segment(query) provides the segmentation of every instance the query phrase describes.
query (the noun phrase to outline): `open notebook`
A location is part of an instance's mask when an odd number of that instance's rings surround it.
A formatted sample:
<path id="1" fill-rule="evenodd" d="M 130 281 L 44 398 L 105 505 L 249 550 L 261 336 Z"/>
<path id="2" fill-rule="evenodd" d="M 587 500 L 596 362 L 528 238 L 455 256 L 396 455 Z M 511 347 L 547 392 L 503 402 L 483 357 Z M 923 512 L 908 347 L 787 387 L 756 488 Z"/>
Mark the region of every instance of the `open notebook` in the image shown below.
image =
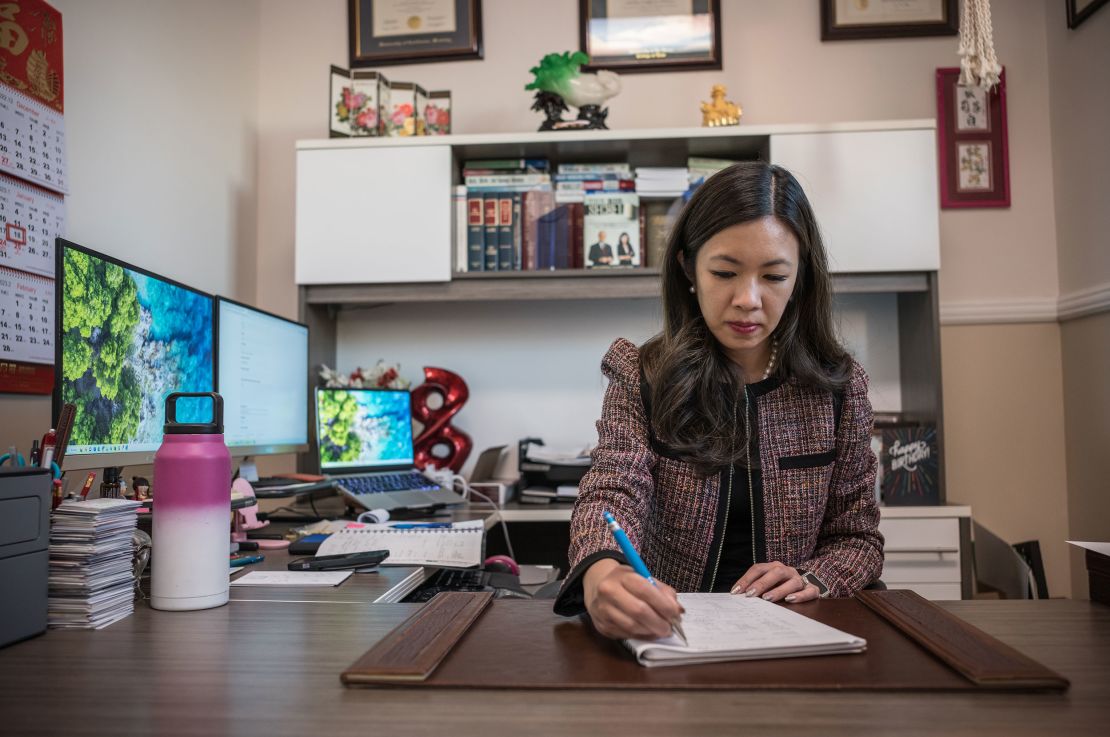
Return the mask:
<path id="1" fill-rule="evenodd" d="M 675 636 L 653 641 L 625 640 L 625 645 L 634 652 L 639 663 L 649 667 L 706 663 L 739 660 L 859 653 L 866 649 L 866 640 L 823 624 L 782 606 L 761 599 L 725 594 L 684 593 L 677 597 L 686 610 L 682 623 L 688 642 L 686 646 Z"/>
<path id="2" fill-rule="evenodd" d="M 381 565 L 427 565 L 457 567 L 467 567 L 479 565 L 482 560 L 484 525 L 480 519 L 474 521 L 454 523 L 450 528 L 424 528 L 404 529 L 383 525 L 367 525 L 342 529 L 330 535 L 319 547 L 316 556 L 345 554 L 375 550 L 389 550 L 390 555 Z"/>

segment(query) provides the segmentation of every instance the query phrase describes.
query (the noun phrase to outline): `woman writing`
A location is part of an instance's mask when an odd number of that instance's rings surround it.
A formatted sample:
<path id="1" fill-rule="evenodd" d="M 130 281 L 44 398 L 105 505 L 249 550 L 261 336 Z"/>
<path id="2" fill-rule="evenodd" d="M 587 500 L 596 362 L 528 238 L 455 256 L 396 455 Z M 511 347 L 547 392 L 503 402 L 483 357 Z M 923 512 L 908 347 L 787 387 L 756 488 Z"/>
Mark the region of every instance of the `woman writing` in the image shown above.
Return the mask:
<path id="1" fill-rule="evenodd" d="M 830 276 L 813 212 L 798 182 L 786 170 L 760 162 L 745 162 L 721 171 L 698 189 L 675 224 L 662 267 L 664 329 L 640 348 L 618 339 L 603 358 L 602 369 L 608 380 L 592 467 L 582 480 L 571 523 L 570 572 L 555 605 L 558 614 L 576 614 L 586 609 L 600 633 L 614 638 L 666 636 L 682 611 L 674 591 L 724 592 L 798 604 L 821 596 L 850 596 L 879 577 L 883 555 L 874 496 L 875 458 L 870 448 L 872 421 L 865 373 L 837 341 L 832 325 Z M 625 530 L 660 586 L 655 588 L 626 565 L 602 517 L 607 510 Z"/>

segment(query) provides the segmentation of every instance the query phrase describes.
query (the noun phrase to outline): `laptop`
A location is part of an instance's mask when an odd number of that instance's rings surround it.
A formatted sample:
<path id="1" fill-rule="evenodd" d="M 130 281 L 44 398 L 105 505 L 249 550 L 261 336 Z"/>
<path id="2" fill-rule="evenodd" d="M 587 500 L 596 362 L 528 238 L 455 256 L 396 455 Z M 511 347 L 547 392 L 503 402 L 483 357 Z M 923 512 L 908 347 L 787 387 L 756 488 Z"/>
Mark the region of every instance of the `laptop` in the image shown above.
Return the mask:
<path id="1" fill-rule="evenodd" d="M 406 390 L 336 388 L 316 388 L 316 438 L 321 471 L 338 486 L 340 493 L 356 504 L 367 509 L 412 509 L 465 503 L 462 496 L 428 478 L 415 465 L 411 394 Z"/>

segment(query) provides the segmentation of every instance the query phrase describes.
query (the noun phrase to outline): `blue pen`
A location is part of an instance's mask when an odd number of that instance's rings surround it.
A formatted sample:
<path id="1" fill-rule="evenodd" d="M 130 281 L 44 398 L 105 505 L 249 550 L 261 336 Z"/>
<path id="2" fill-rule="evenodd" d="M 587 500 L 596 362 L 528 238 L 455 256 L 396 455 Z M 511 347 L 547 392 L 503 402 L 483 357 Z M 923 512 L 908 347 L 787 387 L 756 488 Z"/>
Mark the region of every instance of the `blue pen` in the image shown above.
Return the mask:
<path id="1" fill-rule="evenodd" d="M 396 523 L 390 526 L 394 529 L 416 529 L 439 528 L 451 528 L 453 523 L 441 522 L 437 522 L 435 523 Z"/>
<path id="2" fill-rule="evenodd" d="M 654 586 L 658 585 L 623 530 L 611 514 L 607 511 L 603 513 L 605 521 L 626 559 L 635 572 L 648 580 Z M 688 642 L 679 621 L 675 620 L 671 624 L 675 631 L 683 641 Z"/>
<path id="3" fill-rule="evenodd" d="M 250 555 L 235 557 L 230 559 L 230 567 L 238 567 L 263 561 L 264 560 L 264 556 L 260 554 L 256 555 Z"/>

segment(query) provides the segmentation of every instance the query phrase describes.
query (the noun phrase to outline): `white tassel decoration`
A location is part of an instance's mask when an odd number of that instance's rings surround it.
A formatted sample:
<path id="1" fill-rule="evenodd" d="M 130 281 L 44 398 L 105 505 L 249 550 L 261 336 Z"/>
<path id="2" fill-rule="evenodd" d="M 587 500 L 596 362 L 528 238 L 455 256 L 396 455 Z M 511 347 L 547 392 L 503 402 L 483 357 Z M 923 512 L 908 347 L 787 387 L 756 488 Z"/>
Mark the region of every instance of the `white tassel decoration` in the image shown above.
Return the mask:
<path id="1" fill-rule="evenodd" d="M 958 81 L 960 85 L 985 87 L 989 90 L 999 83 L 1001 68 L 994 50 L 990 0 L 964 0 L 963 10 L 960 26 L 960 40 L 958 50 L 961 60 L 961 73 Z"/>

